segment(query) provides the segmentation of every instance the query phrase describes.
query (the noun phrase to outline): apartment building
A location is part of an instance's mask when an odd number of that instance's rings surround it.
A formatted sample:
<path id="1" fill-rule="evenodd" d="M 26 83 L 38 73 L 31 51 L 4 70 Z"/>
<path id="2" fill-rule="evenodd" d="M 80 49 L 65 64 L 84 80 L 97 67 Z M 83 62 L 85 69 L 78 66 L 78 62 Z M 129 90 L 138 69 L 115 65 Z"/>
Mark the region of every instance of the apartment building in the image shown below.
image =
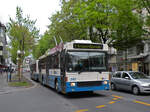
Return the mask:
<path id="1" fill-rule="evenodd" d="M 127 49 L 127 51 L 117 51 L 117 66 L 118 70 L 126 70 L 139 71 L 143 72 L 148 75 L 150 75 L 150 38 L 149 40 L 143 41 L 135 46 L 131 48 Z"/>
<path id="2" fill-rule="evenodd" d="M 2 67 L 6 66 L 7 50 L 6 47 L 7 43 L 6 38 L 6 27 L 4 26 L 5 25 L 0 22 L 0 67 Z"/>
<path id="3" fill-rule="evenodd" d="M 116 59 L 117 54 L 117 50 L 115 48 L 111 47 L 109 47 L 108 52 L 108 57 L 109 61 L 108 59 L 109 71 L 112 72 L 117 71 L 118 70 L 117 65 L 117 57 Z"/>

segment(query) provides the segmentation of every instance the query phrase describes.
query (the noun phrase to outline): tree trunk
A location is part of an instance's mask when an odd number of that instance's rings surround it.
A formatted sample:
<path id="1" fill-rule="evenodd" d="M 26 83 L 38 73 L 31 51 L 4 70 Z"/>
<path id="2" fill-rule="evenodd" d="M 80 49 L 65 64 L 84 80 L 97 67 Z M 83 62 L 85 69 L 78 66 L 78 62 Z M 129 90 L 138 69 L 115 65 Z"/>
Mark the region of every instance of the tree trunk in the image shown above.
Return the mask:
<path id="1" fill-rule="evenodd" d="M 18 73 L 19 81 L 21 81 L 21 59 L 19 59 L 18 62 Z"/>
<path id="2" fill-rule="evenodd" d="M 125 50 L 125 68 L 124 68 L 126 72 L 127 70 L 127 50 Z"/>

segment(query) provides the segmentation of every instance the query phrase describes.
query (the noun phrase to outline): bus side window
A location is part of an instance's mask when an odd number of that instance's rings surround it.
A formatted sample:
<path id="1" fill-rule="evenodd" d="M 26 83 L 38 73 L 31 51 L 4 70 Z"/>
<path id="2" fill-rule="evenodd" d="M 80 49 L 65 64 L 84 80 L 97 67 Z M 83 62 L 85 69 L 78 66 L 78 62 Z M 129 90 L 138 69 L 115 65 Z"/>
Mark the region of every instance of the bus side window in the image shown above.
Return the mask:
<path id="1" fill-rule="evenodd" d="M 46 74 L 49 75 L 49 55 L 46 59 Z"/>
<path id="2" fill-rule="evenodd" d="M 66 61 L 65 58 L 65 50 L 63 50 L 62 52 L 61 50 L 60 57 L 60 68 L 62 73 L 61 74 L 63 75 L 65 71 L 66 66 L 65 61 Z"/>
<path id="3" fill-rule="evenodd" d="M 59 66 L 59 53 L 57 53 L 55 57 L 55 68 L 57 68 L 58 70 Z"/>
<path id="4" fill-rule="evenodd" d="M 51 68 L 54 69 L 54 55 L 52 55 L 52 62 L 51 60 L 52 64 L 51 62 Z"/>
<path id="5" fill-rule="evenodd" d="M 52 60 L 52 56 L 50 54 L 49 58 L 48 62 L 49 60 L 49 64 L 47 65 L 49 65 L 49 69 L 53 68 L 52 67 L 52 62 L 53 64 Z"/>

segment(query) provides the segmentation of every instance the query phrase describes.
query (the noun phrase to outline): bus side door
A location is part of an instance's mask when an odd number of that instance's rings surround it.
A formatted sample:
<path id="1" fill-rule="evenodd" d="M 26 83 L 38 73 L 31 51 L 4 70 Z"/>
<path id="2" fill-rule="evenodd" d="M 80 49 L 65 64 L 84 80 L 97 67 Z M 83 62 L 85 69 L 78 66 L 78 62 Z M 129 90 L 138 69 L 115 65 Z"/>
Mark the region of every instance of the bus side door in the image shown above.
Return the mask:
<path id="1" fill-rule="evenodd" d="M 61 79 L 61 84 L 62 92 L 65 92 L 66 83 L 64 82 L 66 82 L 65 79 L 65 74 L 66 64 L 65 60 L 66 62 L 65 55 L 65 50 L 63 50 L 62 52 L 61 50 L 60 57 L 60 65 Z"/>

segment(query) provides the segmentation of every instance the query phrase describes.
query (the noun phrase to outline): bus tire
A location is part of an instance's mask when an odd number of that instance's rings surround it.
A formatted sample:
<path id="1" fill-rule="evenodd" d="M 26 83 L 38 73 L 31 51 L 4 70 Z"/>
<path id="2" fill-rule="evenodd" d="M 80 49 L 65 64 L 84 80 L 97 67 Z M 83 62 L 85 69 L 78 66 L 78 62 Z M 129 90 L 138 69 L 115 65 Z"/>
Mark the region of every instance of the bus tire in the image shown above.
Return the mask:
<path id="1" fill-rule="evenodd" d="M 113 83 L 111 83 L 111 90 L 114 90 L 112 91 L 116 90 L 116 85 Z"/>
<path id="2" fill-rule="evenodd" d="M 42 75 L 41 85 L 44 85 L 44 79 Z"/>
<path id="3" fill-rule="evenodd" d="M 59 92 L 58 85 L 58 81 L 56 79 L 55 84 L 55 89 L 58 93 Z"/>

